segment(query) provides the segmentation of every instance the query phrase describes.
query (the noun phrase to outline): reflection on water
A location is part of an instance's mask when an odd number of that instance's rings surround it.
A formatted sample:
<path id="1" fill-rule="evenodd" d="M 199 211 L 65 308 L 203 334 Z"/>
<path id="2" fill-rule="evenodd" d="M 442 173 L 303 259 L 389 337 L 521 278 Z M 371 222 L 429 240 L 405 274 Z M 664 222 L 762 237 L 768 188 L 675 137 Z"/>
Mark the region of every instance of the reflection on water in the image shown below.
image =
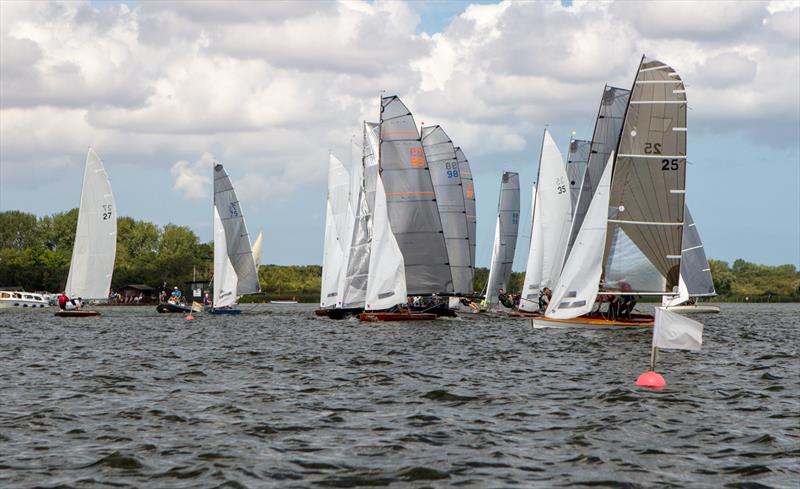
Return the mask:
<path id="1" fill-rule="evenodd" d="M 3 311 L 0 323 L 0 487 L 308 487 L 408 486 L 525 487 L 652 487 L 656 484 L 678 487 L 796 487 L 800 437 L 799 418 L 798 305 L 723 305 L 723 314 L 701 317 L 706 326 L 703 353 L 663 353 L 658 364 L 670 386 L 660 393 L 636 389 L 633 380 L 648 366 L 649 331 L 590 331 L 534 330 L 527 321 L 476 317 L 415 324 L 365 324 L 315 319 L 307 306 L 256 306 L 243 316 L 198 316 L 190 323 L 180 316 L 158 315 L 150 308 L 104 308 L 100 318 L 60 319 L 47 312 Z"/>

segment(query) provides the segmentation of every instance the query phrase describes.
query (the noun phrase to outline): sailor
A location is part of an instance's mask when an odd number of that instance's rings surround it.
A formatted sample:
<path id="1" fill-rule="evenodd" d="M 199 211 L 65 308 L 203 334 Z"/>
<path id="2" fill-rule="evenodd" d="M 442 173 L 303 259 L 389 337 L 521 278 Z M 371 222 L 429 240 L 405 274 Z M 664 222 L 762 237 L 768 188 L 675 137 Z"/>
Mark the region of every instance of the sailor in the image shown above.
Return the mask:
<path id="1" fill-rule="evenodd" d="M 544 313 L 548 306 L 550 302 L 552 295 L 552 291 L 547 286 L 540 292 L 539 303 L 539 308 L 542 313 Z"/>
<path id="2" fill-rule="evenodd" d="M 175 303 L 180 303 L 182 298 L 182 296 L 181 292 L 177 286 L 175 286 L 171 294 L 171 301 Z"/>
<path id="3" fill-rule="evenodd" d="M 58 303 L 59 307 L 62 311 L 66 309 L 66 305 L 69 300 L 70 299 L 66 296 L 65 292 L 62 291 L 58 298 Z"/>
<path id="4" fill-rule="evenodd" d="M 504 306 L 508 308 L 513 308 L 513 294 L 505 292 L 502 288 L 498 290 L 498 299 L 500 303 Z"/>

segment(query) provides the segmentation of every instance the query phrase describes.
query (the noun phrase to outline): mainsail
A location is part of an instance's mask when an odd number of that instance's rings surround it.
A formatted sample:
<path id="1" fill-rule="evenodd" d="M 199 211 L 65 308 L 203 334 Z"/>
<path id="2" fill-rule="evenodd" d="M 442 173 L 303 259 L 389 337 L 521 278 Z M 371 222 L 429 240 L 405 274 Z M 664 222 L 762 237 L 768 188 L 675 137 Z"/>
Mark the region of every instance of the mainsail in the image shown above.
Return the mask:
<path id="1" fill-rule="evenodd" d="M 252 251 L 257 271 L 261 261 L 261 257 L 263 237 L 263 234 L 260 230 L 258 234 L 252 245 Z"/>
<path id="2" fill-rule="evenodd" d="M 571 202 L 573 213 L 577 207 L 577 201 L 588 162 L 591 149 L 591 141 L 573 139 L 570 142 L 566 165 L 566 170 L 569 183 Z"/>
<path id="3" fill-rule="evenodd" d="M 534 201 L 531 245 L 523 288 L 520 309 L 529 310 L 537 308 L 539 291 L 546 287 L 552 288 L 558 280 L 564 261 L 571 222 L 572 207 L 568 179 L 562 156 L 548 130 L 545 130 L 540 158 L 536 195 Z"/>
<path id="4" fill-rule="evenodd" d="M 476 223 L 476 199 L 473 179 L 469 163 L 460 147 L 455 147 L 456 157 L 459 163 L 459 167 L 462 183 L 462 189 L 465 201 L 465 210 L 467 219 L 468 235 L 470 246 L 470 262 L 472 273 L 469 284 L 469 291 L 474 293 L 474 275 L 476 256 L 476 234 L 477 230 Z"/>
<path id="5" fill-rule="evenodd" d="M 320 302 L 321 307 L 329 307 L 336 306 L 339 300 L 339 288 L 345 260 L 345 236 L 350 227 L 348 220 L 349 215 L 349 198 L 350 174 L 341 162 L 334 155 L 329 154 L 328 193 L 326 211 L 326 222 Z"/>
<path id="6" fill-rule="evenodd" d="M 258 276 L 252 251 L 248 232 L 239 201 L 236 195 L 230 178 L 221 164 L 215 164 L 214 169 L 214 184 L 215 240 L 214 307 L 221 307 L 232 304 L 238 296 L 260 292 Z M 223 256 L 227 257 L 236 276 L 235 290 L 224 288 L 228 285 L 223 277 L 229 274 Z M 220 256 L 219 262 L 216 255 Z"/>
<path id="7" fill-rule="evenodd" d="M 629 90 L 605 85 L 599 108 L 591 144 L 591 150 L 586 168 L 581 178 L 579 194 L 573 214 L 573 220 L 567 254 L 570 252 L 586 213 L 594 195 L 610 155 L 617 147 L 630 94 Z"/>
<path id="8" fill-rule="evenodd" d="M 489 304 L 498 304 L 498 289 L 507 290 L 512 268 L 518 234 L 520 203 L 520 190 L 518 173 L 512 172 L 504 172 L 502 177 L 501 188 L 498 206 L 495 236 L 492 258 L 488 279 L 485 302 Z"/>
<path id="9" fill-rule="evenodd" d="M 407 107 L 396 96 L 382 97 L 381 106 L 379 160 L 379 170 L 385 187 L 390 224 L 403 255 L 408 293 L 412 295 L 424 295 L 438 293 L 450 293 L 454 291 L 447 250 L 431 177 L 414 119 Z"/>
<path id="10" fill-rule="evenodd" d="M 115 263 L 117 222 L 115 202 L 108 177 L 102 162 L 91 146 L 87 151 L 76 232 L 71 261 L 65 292 L 69 297 L 87 299 L 108 299 L 111 280 Z"/>
<path id="11" fill-rule="evenodd" d="M 350 235 L 344 248 L 347 252 L 345 271 L 339 286 L 340 301 L 337 305 L 344 308 L 363 308 L 365 304 L 365 298 L 369 273 L 370 252 L 372 233 L 372 209 L 374 198 L 377 173 L 377 137 L 375 133 L 377 125 L 373 123 L 364 123 L 363 129 L 362 158 L 361 164 L 353 169 L 353 173 L 359 175 L 357 180 L 351 179 L 351 203 L 354 207 L 351 219 L 352 224 L 349 230 Z"/>
<path id="12" fill-rule="evenodd" d="M 443 230 L 453 282 L 454 294 L 464 295 L 472 293 L 473 268 L 471 262 L 471 245 L 469 238 L 468 222 L 460 166 L 453 143 L 439 125 L 421 128 L 421 141 L 430 172 Z"/>
<path id="13" fill-rule="evenodd" d="M 614 164 L 610 193 L 609 227 L 606 242 L 604 278 L 603 288 L 608 291 L 620 291 L 637 294 L 669 294 L 679 281 L 684 210 L 687 121 L 686 117 L 687 105 L 684 85 L 678 74 L 670 67 L 659 61 L 643 57 L 635 79 L 619 142 L 619 150 Z"/>

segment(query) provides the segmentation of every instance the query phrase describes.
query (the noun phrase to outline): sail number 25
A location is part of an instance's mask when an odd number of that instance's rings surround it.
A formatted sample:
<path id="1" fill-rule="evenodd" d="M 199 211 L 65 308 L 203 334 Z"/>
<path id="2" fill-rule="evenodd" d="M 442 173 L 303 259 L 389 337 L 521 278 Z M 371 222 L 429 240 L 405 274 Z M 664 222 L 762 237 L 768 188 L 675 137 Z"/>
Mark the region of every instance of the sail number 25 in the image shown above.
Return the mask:
<path id="1" fill-rule="evenodd" d="M 663 159 L 662 161 L 661 159 L 662 167 L 662 171 L 678 170 L 679 166 L 678 159 Z"/>

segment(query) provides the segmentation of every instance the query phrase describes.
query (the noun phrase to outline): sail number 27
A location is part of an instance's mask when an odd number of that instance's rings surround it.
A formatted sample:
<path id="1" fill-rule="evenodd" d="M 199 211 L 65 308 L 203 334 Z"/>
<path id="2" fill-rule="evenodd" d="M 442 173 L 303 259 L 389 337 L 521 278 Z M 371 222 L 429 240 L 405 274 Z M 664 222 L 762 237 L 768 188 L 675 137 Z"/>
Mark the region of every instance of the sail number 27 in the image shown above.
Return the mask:
<path id="1" fill-rule="evenodd" d="M 112 205 L 110 204 L 103 204 L 101 205 L 102 209 L 102 218 L 103 220 L 107 220 L 111 218 L 112 214 Z"/>

